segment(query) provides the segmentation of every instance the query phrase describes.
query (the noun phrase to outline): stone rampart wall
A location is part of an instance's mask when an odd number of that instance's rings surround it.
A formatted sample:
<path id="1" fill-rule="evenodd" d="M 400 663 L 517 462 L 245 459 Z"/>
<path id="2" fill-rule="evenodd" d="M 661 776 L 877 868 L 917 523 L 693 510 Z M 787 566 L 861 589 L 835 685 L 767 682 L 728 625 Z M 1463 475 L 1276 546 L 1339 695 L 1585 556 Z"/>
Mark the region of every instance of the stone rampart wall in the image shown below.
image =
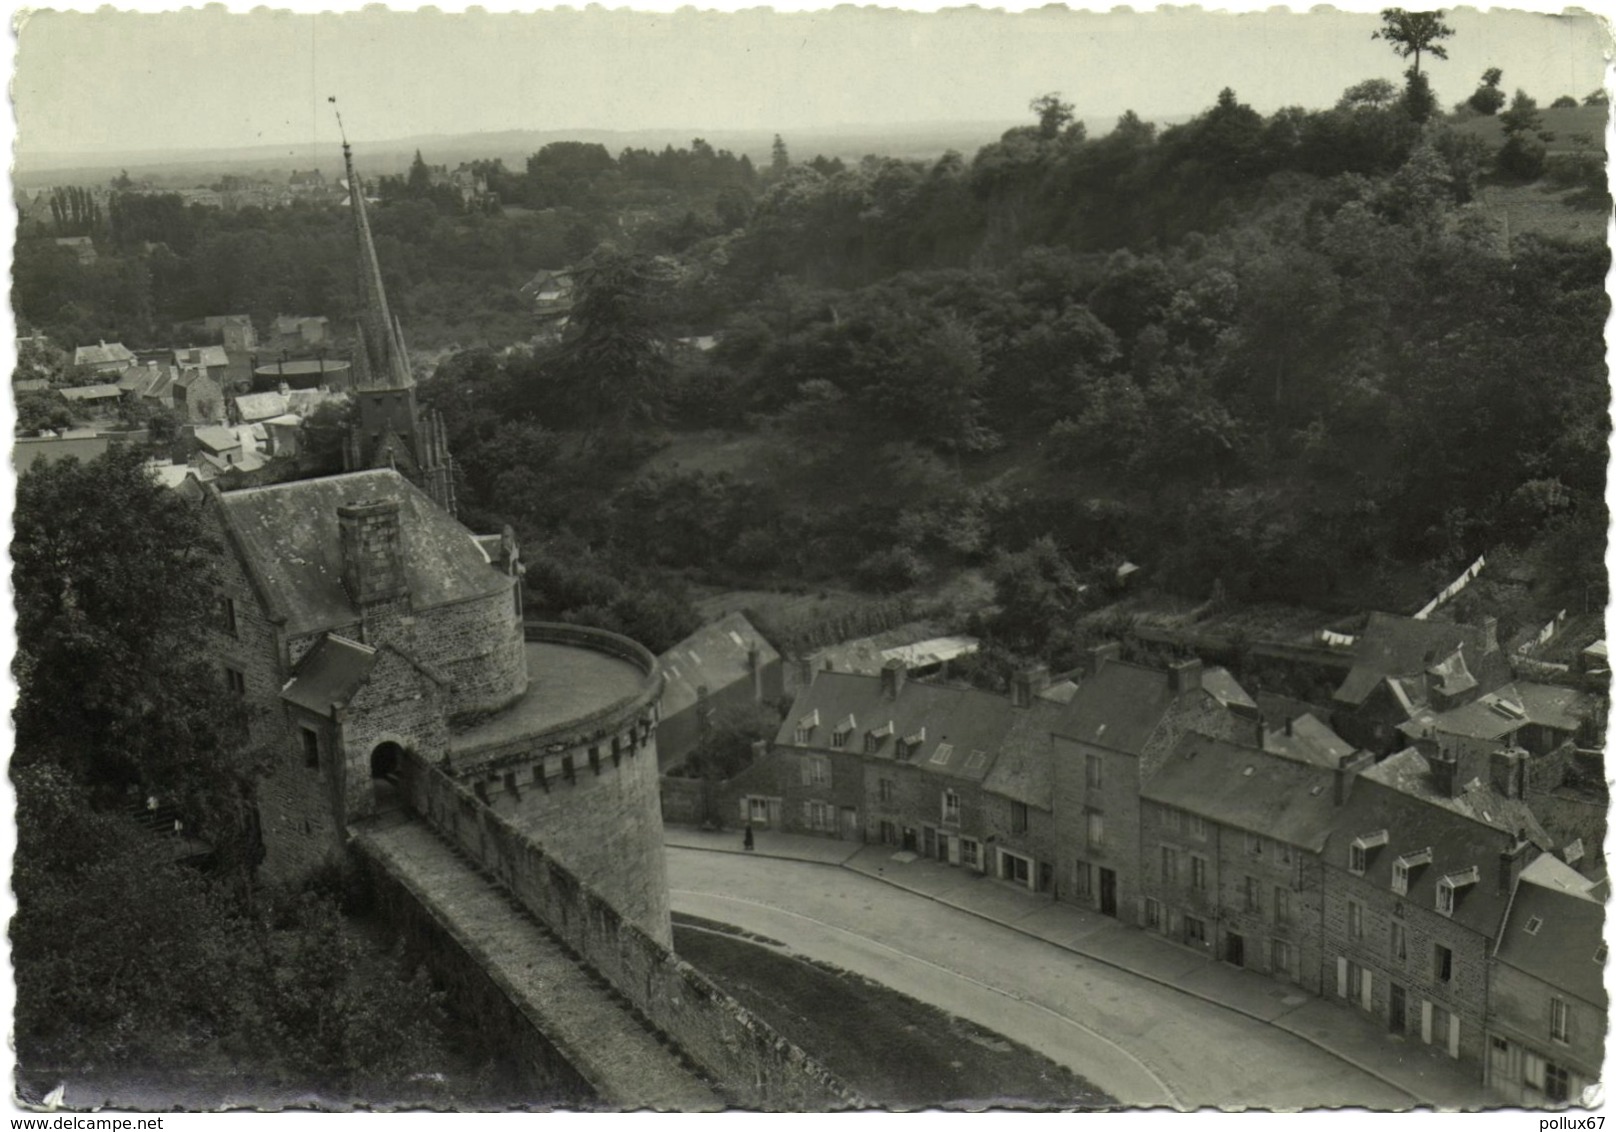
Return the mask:
<path id="1" fill-rule="evenodd" d="M 706 1070 L 733 1103 L 749 1108 L 794 1111 L 820 1111 L 860 1105 L 862 1101 L 805 1053 L 755 1017 L 661 943 L 634 924 L 527 835 L 464 788 L 415 756 L 407 756 L 401 783 L 410 807 L 493 876 L 528 910 Z"/>

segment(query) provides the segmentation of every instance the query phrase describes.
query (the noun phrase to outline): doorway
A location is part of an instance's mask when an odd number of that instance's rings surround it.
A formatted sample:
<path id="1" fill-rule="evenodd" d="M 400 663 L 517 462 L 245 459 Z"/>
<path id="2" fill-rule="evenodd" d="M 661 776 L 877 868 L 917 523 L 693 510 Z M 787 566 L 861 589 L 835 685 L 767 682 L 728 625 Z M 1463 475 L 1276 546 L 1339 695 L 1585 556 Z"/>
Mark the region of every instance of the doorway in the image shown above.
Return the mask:
<path id="1" fill-rule="evenodd" d="M 1391 1033 L 1402 1034 L 1406 1032 L 1406 989 L 1401 985 L 1394 982 L 1390 984 L 1389 997 L 1389 1028 Z"/>
<path id="2" fill-rule="evenodd" d="M 1099 871 L 1099 883 L 1100 911 L 1106 916 L 1117 917 L 1116 871 L 1112 869 L 1101 867 Z"/>
<path id="3" fill-rule="evenodd" d="M 399 783 L 404 751 L 396 742 L 386 741 L 374 748 L 370 756 L 370 772 L 374 803 L 377 811 L 396 809 L 402 801 Z"/>
<path id="4" fill-rule="evenodd" d="M 1243 936 L 1229 931 L 1226 935 L 1225 957 L 1227 962 L 1238 967 L 1244 967 L 1244 945 Z"/>

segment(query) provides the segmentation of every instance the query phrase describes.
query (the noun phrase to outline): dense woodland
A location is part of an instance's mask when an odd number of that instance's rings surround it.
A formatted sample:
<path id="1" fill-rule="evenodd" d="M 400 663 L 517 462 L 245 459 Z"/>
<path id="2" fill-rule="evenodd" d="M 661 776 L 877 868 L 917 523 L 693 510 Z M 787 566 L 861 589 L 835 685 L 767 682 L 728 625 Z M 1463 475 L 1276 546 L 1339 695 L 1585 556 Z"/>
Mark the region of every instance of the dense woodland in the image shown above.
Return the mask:
<path id="1" fill-rule="evenodd" d="M 491 197 L 468 205 L 415 171 L 378 184 L 372 222 L 388 293 L 418 353 L 449 351 L 421 390 L 449 425 L 464 519 L 478 531 L 513 524 L 525 548 L 529 611 L 625 631 L 660 651 L 695 627 L 694 585 L 924 593 L 967 571 L 992 583 L 993 603 L 959 614 L 995 655 L 1070 665 L 1083 641 L 1073 620 L 1105 602 L 1119 561 L 1143 563 L 1153 586 L 1187 596 L 1365 610 L 1410 573 L 1438 586 L 1477 554 L 1507 545 L 1535 561 L 1544 608 L 1603 604 L 1608 383 L 1604 363 L 1606 246 L 1499 231 L 1473 203 L 1483 184 L 1537 185 L 1563 208 L 1605 213 L 1603 155 L 1591 140 L 1558 137 L 1534 102 L 1489 71 L 1461 113 L 1441 114 L 1416 68 L 1402 87 L 1369 79 L 1328 109 L 1258 113 L 1227 88 L 1193 120 L 1161 130 L 1131 114 L 1092 138 L 1058 94 L 1033 100 L 1030 121 L 977 152 L 928 162 L 795 160 L 781 139 L 766 169 L 701 143 L 657 153 L 550 144 L 518 170 L 484 166 Z M 299 893 L 255 891 L 249 801 L 255 755 L 232 747 L 232 726 L 186 662 L 206 609 L 206 550 L 183 504 L 138 476 L 138 453 L 29 473 L 19 487 L 15 557 L 19 621 L 17 959 L 19 1048 L 37 1064 L 115 1066 L 252 1051 L 273 1067 L 353 1087 L 444 1056 L 443 1005 L 423 978 L 365 984 L 338 878 Z M 173 324 L 213 314 L 326 314 L 339 324 L 353 314 L 352 237 L 345 209 L 307 207 L 228 213 L 125 192 L 101 208 L 76 197 L 18 239 L 13 296 L 21 324 L 67 347 L 100 338 L 136 347 L 168 344 Z M 216 847 L 203 870 L 169 864 L 112 816 L 134 782 L 162 788 Z M 543 340 L 519 288 L 538 268 L 577 267 L 581 284 L 565 335 Z M 95 944 L 61 948 L 60 923 L 109 925 Z M 92 234 L 102 255 L 86 266 L 51 237 Z M 738 446 L 748 458 L 722 467 L 705 457 Z M 680 340 L 715 335 L 710 352 Z"/>

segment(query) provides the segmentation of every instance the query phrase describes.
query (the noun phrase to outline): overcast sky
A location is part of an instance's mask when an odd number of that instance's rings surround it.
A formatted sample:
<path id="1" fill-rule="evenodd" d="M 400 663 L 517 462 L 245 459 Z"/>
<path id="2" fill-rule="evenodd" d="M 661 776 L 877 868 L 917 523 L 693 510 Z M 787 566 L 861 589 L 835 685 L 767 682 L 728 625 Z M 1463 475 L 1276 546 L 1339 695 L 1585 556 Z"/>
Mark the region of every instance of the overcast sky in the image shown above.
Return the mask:
<path id="1" fill-rule="evenodd" d="M 1024 118 L 1030 97 L 1057 89 L 1087 118 L 1135 109 L 1145 116 L 1197 113 L 1227 84 L 1263 113 L 1285 105 L 1326 106 L 1354 81 L 1376 76 L 1397 80 L 1405 64 L 1370 36 L 1379 20 L 1366 9 L 1219 15 L 1196 10 L 1106 14 L 1049 9 L 1013 14 L 965 10 L 943 13 L 845 8 L 829 12 L 657 12 L 577 10 L 524 15 L 361 12 L 319 15 L 294 12 L 50 12 L 27 18 L 20 33 L 14 85 L 20 149 L 28 153 L 325 144 L 336 138 L 327 95 L 337 95 L 351 137 L 358 140 L 509 129 L 604 128 L 791 129 L 946 120 L 987 121 Z M 1608 33 L 1595 17 L 1451 10 L 1450 59 L 1427 64 L 1443 105 L 1467 96 L 1486 67 L 1502 67 L 1505 88 L 1523 87 L 1544 105 L 1560 94 L 1581 96 L 1602 83 Z"/>

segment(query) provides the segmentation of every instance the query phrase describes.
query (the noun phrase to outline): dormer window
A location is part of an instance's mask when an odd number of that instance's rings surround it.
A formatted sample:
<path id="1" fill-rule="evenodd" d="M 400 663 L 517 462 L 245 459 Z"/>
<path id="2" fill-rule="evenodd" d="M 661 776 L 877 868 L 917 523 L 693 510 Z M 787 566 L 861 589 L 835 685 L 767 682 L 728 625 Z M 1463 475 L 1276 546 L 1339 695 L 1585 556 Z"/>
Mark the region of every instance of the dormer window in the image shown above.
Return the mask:
<path id="1" fill-rule="evenodd" d="M 1543 922 L 1542 918 L 1537 916 L 1531 916 L 1527 922 L 1524 929 L 1527 935 L 1537 935 L 1542 926 Z"/>
<path id="2" fill-rule="evenodd" d="M 1445 876 L 1437 884 L 1437 912 L 1451 917 L 1457 897 L 1467 887 L 1476 883 L 1479 878 L 1479 867 L 1473 866 L 1462 872 Z"/>
<path id="3" fill-rule="evenodd" d="M 930 761 L 934 765 L 947 766 L 952 756 L 954 748 L 950 743 L 939 743 Z"/>
<path id="4" fill-rule="evenodd" d="M 1433 854 L 1429 847 L 1416 853 L 1400 855 L 1393 863 L 1392 891 L 1398 895 L 1407 895 L 1411 870 L 1430 863 Z"/>
<path id="5" fill-rule="evenodd" d="M 926 736 L 926 730 L 923 726 L 919 731 L 906 736 L 899 742 L 898 754 L 900 758 L 908 759 L 913 757 L 924 743 Z"/>
<path id="6" fill-rule="evenodd" d="M 856 728 L 856 721 L 853 715 L 849 714 L 838 724 L 833 733 L 832 740 L 832 747 L 841 748 L 845 747 L 850 736 Z"/>
<path id="7" fill-rule="evenodd" d="M 874 753 L 879 749 L 883 742 L 894 734 L 894 724 L 889 721 L 881 727 L 872 729 L 866 733 L 865 746 L 865 753 Z"/>
<path id="8" fill-rule="evenodd" d="M 795 744 L 800 745 L 808 745 L 812 738 L 813 731 L 819 724 L 819 713 L 816 709 L 800 719 L 795 730 Z"/>
<path id="9" fill-rule="evenodd" d="M 1389 831 L 1383 829 L 1354 839 L 1349 848 L 1348 870 L 1354 875 L 1362 876 L 1366 872 L 1370 850 L 1385 845 L 1389 840 Z"/>

